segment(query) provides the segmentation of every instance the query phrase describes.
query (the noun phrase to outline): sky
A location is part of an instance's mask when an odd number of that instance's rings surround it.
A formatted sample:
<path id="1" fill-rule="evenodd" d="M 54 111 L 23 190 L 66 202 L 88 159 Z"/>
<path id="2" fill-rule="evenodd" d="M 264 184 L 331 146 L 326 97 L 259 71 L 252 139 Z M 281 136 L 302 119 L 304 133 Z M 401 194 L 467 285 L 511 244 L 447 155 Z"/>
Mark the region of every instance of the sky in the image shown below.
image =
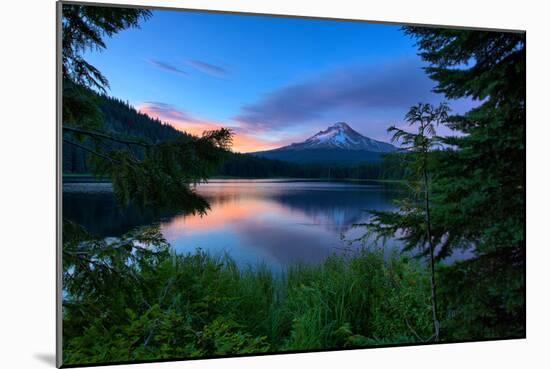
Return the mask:
<path id="1" fill-rule="evenodd" d="M 386 131 L 390 125 L 404 126 L 403 118 L 409 107 L 420 102 L 439 103 L 444 98 L 430 91 L 436 84 L 426 76 L 413 39 L 403 33 L 399 26 L 368 23 L 166 10 L 154 10 L 152 17 L 141 23 L 141 28 L 125 30 L 106 40 L 106 50 L 86 52 L 85 58 L 106 76 L 110 85 L 109 94 L 128 102 L 142 112 L 166 122 L 183 131 L 199 135 L 205 130 L 227 127 L 234 130 L 233 150 L 241 153 L 271 149 L 302 141 L 333 124 L 342 120 L 364 136 L 390 143 L 391 137 Z M 453 112 L 461 113 L 472 107 L 472 101 L 451 101 Z"/>

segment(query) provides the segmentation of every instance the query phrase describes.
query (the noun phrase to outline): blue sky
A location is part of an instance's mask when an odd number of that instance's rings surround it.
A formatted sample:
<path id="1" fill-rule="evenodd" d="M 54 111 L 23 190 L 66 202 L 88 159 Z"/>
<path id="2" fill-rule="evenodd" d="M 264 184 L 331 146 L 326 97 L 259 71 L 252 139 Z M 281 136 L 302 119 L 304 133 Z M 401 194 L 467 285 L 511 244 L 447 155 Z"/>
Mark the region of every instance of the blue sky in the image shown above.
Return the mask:
<path id="1" fill-rule="evenodd" d="M 141 28 L 125 30 L 106 40 L 107 50 L 88 52 L 85 57 L 107 77 L 111 86 L 109 94 L 128 101 L 138 109 L 191 133 L 199 134 L 204 130 L 225 126 L 235 129 L 234 150 L 245 152 L 272 148 L 303 140 L 337 121 L 344 121 L 365 136 L 388 142 L 390 138 L 385 129 L 392 124 L 402 124 L 404 115 L 410 106 L 419 102 L 440 102 L 442 97 L 429 92 L 435 84 L 425 76 L 413 40 L 403 34 L 398 26 L 352 22 L 164 10 L 155 10 L 152 17 L 141 24 Z M 455 111 L 463 111 L 472 105 L 468 101 L 451 103 Z"/>

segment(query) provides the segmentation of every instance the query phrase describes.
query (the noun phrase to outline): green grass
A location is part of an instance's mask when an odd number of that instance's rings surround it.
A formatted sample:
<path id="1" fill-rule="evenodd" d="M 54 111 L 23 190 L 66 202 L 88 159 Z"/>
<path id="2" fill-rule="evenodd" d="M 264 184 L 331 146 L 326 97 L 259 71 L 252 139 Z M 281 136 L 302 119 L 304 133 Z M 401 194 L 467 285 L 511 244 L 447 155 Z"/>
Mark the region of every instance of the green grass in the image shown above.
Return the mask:
<path id="1" fill-rule="evenodd" d="M 425 342 L 433 335 L 428 268 L 417 261 L 397 254 L 385 255 L 381 250 L 363 249 L 348 255 L 333 255 L 318 265 L 295 265 L 275 276 L 265 265 L 241 268 L 228 256 L 217 257 L 200 251 L 188 255 L 174 254 L 157 226 L 140 227 L 116 239 L 95 238 L 75 223 L 66 220 L 63 225 L 63 288 L 63 351 L 64 365 L 181 358 L 320 349 L 328 349 Z M 506 252 L 500 251 L 437 266 L 438 308 L 443 342 L 525 337 L 525 284 L 522 254 L 511 248 Z"/>
<path id="2" fill-rule="evenodd" d="M 428 337 L 431 331 L 428 278 L 423 268 L 415 262 L 395 255 L 385 259 L 382 253 L 364 250 L 353 257 L 332 256 L 319 266 L 296 265 L 276 278 L 265 266 L 240 269 L 230 257 L 214 257 L 202 252 L 190 255 L 170 255 L 153 268 L 134 266 L 134 278 L 140 281 L 120 284 L 114 276 L 105 279 L 105 288 L 118 288 L 117 292 L 104 298 L 89 297 L 93 310 L 86 311 L 87 297 L 80 295 L 78 307 L 66 308 L 64 318 L 64 358 L 66 364 L 171 358 L 185 358 L 218 355 L 352 347 L 391 343 L 417 342 L 416 334 Z M 95 276 L 99 282 L 104 277 Z"/>
<path id="3" fill-rule="evenodd" d="M 191 255 L 174 254 L 157 226 L 137 228 L 116 239 L 95 239 L 74 223 L 64 222 L 63 270 L 64 301 L 63 306 L 63 352 L 65 365 L 128 361 L 203 357 L 270 352 L 298 351 L 426 342 L 433 334 L 428 269 L 417 261 L 397 254 L 385 255 L 382 250 L 363 249 L 347 255 L 333 255 L 318 265 L 295 265 L 275 276 L 264 264 L 240 268 L 228 255 L 216 257 L 199 250 Z M 507 257 L 488 256 L 438 266 L 437 276 L 439 309 L 443 342 L 508 337 L 520 338 L 525 336 L 522 267 L 516 267 L 518 255 L 512 252 Z"/>

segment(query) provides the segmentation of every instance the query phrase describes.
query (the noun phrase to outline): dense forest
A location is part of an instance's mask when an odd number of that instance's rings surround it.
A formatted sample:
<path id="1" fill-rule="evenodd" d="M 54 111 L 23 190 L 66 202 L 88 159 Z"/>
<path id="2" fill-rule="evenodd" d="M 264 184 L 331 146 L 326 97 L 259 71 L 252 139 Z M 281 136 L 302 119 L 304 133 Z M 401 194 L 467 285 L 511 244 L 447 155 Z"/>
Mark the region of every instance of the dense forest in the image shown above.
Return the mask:
<path id="1" fill-rule="evenodd" d="M 383 159 L 375 161 L 367 161 L 361 164 L 351 166 L 334 164 L 304 163 L 303 164 L 263 158 L 252 155 L 234 153 L 223 163 L 217 175 L 222 176 L 244 178 L 271 178 L 275 177 L 284 178 L 305 178 L 330 179 L 403 179 L 405 170 L 406 154 L 401 154 L 397 153 L 387 154 Z"/>
<path id="2" fill-rule="evenodd" d="M 141 140 L 153 144 L 161 142 L 178 137 L 184 134 L 171 126 L 138 111 L 128 103 L 116 98 L 104 94 L 92 93 L 92 96 L 97 102 L 100 111 L 102 123 L 102 130 L 111 134 L 128 139 Z M 73 145 L 66 145 L 63 149 L 63 169 L 65 173 L 91 173 L 92 169 L 89 164 L 89 153 Z M 110 142 L 106 144 L 110 151 L 127 147 L 122 143 Z M 131 148 L 136 151 L 136 155 L 143 157 L 142 150 Z M 84 140 L 84 144 L 88 143 L 93 139 L 88 137 Z"/>
<path id="3" fill-rule="evenodd" d="M 317 163 L 307 164 L 300 164 L 264 158 L 247 154 L 231 153 L 217 169 L 214 176 L 242 178 L 272 178 L 276 177 L 297 178 L 352 179 L 403 179 L 404 163 L 405 158 L 403 154 L 388 154 L 381 160 L 370 161 L 357 165 L 321 164 Z M 101 118 L 103 123 L 102 130 L 111 134 L 115 137 L 146 142 L 150 144 L 155 144 L 188 135 L 157 119 L 152 118 L 138 111 L 127 102 L 102 94 L 93 93 L 101 112 Z M 63 152 L 63 169 L 66 174 L 89 174 L 93 171 L 90 165 L 90 153 L 72 145 L 65 145 Z M 104 144 L 108 151 L 128 148 L 124 143 L 109 142 Z M 141 148 L 131 147 L 132 152 L 139 158 L 143 158 L 144 153 Z M 92 142 L 93 138 L 84 138 L 84 144 Z M 78 135 L 77 131 L 70 134 Z"/>

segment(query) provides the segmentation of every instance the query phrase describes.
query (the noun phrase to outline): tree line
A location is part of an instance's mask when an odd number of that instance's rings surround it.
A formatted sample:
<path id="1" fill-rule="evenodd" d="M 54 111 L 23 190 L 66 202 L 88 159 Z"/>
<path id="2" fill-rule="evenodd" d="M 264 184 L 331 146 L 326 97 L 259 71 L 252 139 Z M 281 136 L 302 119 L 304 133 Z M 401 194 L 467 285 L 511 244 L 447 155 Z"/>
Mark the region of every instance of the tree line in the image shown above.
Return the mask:
<path id="1" fill-rule="evenodd" d="M 165 137 L 170 129 L 156 123 L 158 130 L 164 132 L 151 140 L 129 137 L 109 129 L 108 125 L 127 123 L 124 111 L 136 117 L 135 112 L 112 99 L 110 106 L 102 108 L 101 100 L 106 101 L 104 95 L 109 88 L 108 79 L 94 66 L 84 59 L 84 51 L 106 49 L 105 39 L 127 28 L 139 28 L 141 22 L 153 16 L 151 11 L 143 9 L 91 6 L 76 4 L 62 4 L 62 91 L 63 97 L 62 112 L 63 148 L 71 147 L 87 154 L 86 164 L 92 173 L 109 178 L 112 182 L 116 198 L 123 204 L 128 204 L 131 200 L 146 206 L 180 206 L 190 211 L 204 212 L 208 207 L 207 201 L 195 192 L 191 185 L 204 181 L 211 176 L 228 154 L 232 141 L 232 132 L 225 128 L 204 132 L 201 137 L 183 135 L 160 141 L 155 139 Z M 83 160 L 64 158 L 64 164 L 69 163 L 80 169 Z M 141 117 L 142 124 L 136 125 L 138 131 L 147 131 L 147 118 Z M 120 118 L 111 122 L 105 117 L 105 113 Z M 124 127 L 134 126 L 133 122 Z"/>
<path id="2" fill-rule="evenodd" d="M 365 161 L 364 163 L 355 165 L 348 165 L 313 163 L 296 163 L 264 158 L 248 154 L 233 153 L 221 166 L 216 175 L 222 176 L 242 178 L 296 178 L 333 179 L 403 179 L 406 168 L 404 163 L 407 161 L 406 154 L 393 153 L 387 155 L 380 160 L 374 161 Z"/>
<path id="3" fill-rule="evenodd" d="M 137 145 L 127 145 L 127 141 L 154 145 L 181 137 L 191 138 L 191 136 L 166 123 L 138 111 L 127 102 L 104 94 L 89 92 L 97 104 L 100 112 L 101 122 L 101 131 L 97 130 L 93 132 L 87 131 L 83 134 L 79 128 L 73 127 L 66 127 L 65 137 L 78 138 L 78 146 L 69 144 L 63 146 L 63 172 L 69 174 L 90 174 L 94 172 L 93 163 L 93 153 L 83 150 L 81 146 L 92 147 L 100 132 L 104 135 L 108 134 L 112 140 L 103 140 L 102 146 L 105 151 L 128 150 L 137 158 L 141 160 L 145 155 L 144 147 Z M 250 154 L 228 153 L 226 159 L 214 170 L 213 175 L 218 176 L 242 178 L 272 178 L 276 177 L 297 178 L 342 179 L 400 179 L 404 177 L 406 155 L 397 153 L 385 155 L 381 160 L 369 161 L 356 165 L 308 163 L 295 163 L 259 157 Z M 96 136 L 90 135 L 96 132 Z"/>
<path id="4" fill-rule="evenodd" d="M 101 131 L 121 140 L 131 140 L 155 144 L 179 137 L 186 134 L 169 125 L 138 111 L 127 102 L 104 94 L 90 93 L 98 105 L 102 122 Z M 63 173 L 91 174 L 92 170 L 89 161 L 91 153 L 71 144 L 63 146 Z M 107 151 L 130 149 L 138 158 L 143 158 L 145 152 L 138 147 L 129 147 L 125 143 L 111 141 L 105 143 Z M 65 136 L 85 136 L 80 138 L 80 145 L 93 144 L 94 137 L 90 137 L 80 133 L 78 128 L 65 132 Z"/>

